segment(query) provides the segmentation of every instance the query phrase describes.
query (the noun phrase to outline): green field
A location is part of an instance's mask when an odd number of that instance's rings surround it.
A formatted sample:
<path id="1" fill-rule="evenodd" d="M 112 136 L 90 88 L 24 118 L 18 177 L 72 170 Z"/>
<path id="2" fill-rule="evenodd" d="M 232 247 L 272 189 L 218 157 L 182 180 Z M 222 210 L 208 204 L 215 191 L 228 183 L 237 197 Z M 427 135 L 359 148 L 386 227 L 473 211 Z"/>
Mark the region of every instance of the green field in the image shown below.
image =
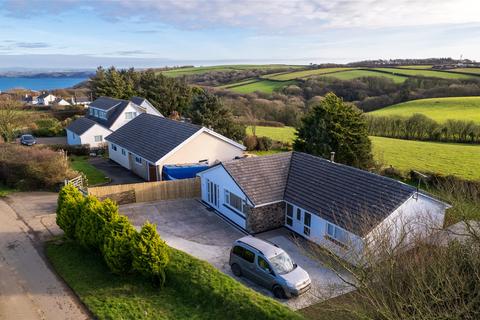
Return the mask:
<path id="1" fill-rule="evenodd" d="M 281 67 L 288 68 L 302 68 L 303 66 L 288 65 L 278 64 L 270 64 L 266 65 L 223 65 L 215 66 L 199 67 L 179 68 L 170 70 L 162 71 L 158 71 L 165 75 L 174 77 L 186 75 L 201 74 L 214 71 L 233 71 L 237 70 L 260 69 L 266 69 L 283 68 Z"/>
<path id="2" fill-rule="evenodd" d="M 398 66 L 398 68 L 417 69 L 430 69 L 434 66 L 430 65 L 405 65 L 403 66 Z"/>
<path id="3" fill-rule="evenodd" d="M 83 173 L 87 178 L 88 182 L 90 186 L 106 183 L 110 181 L 109 177 L 105 177 L 104 173 L 99 170 L 89 163 L 88 156 L 70 156 L 70 165 L 73 170 Z"/>
<path id="4" fill-rule="evenodd" d="M 280 81 L 284 81 L 297 79 L 301 79 L 319 75 L 350 70 L 353 68 L 320 68 L 322 69 L 307 70 L 299 71 L 284 73 L 279 73 L 262 76 L 262 78 Z"/>
<path id="5" fill-rule="evenodd" d="M 480 179 L 480 145 L 457 144 L 413 141 L 378 137 L 371 137 L 375 159 L 381 162 L 386 166 L 392 166 L 402 171 L 408 171 L 412 169 L 423 171 L 436 172 L 445 175 L 453 175 L 468 179 Z"/>
<path id="6" fill-rule="evenodd" d="M 407 78 L 407 77 L 396 75 L 383 73 L 367 70 L 351 70 L 349 71 L 341 72 L 330 74 L 325 75 L 325 76 L 332 77 L 342 80 L 351 80 L 356 78 L 365 77 L 383 77 L 391 79 L 396 83 L 400 83 L 404 82 Z"/>
<path id="7" fill-rule="evenodd" d="M 448 97 L 446 98 L 437 98 L 414 100 L 394 105 L 369 113 L 370 115 L 387 116 L 396 115 L 408 117 L 416 113 L 420 113 L 441 123 L 448 119 L 465 120 L 471 120 L 480 123 L 480 97 Z"/>
<path id="8" fill-rule="evenodd" d="M 257 82 L 261 81 L 260 80 L 256 78 L 251 78 L 249 79 L 244 80 L 237 82 L 228 84 L 219 86 L 216 88 L 221 88 L 228 89 L 233 88 L 239 86 L 240 86 Z"/>
<path id="9" fill-rule="evenodd" d="M 256 136 L 265 136 L 277 141 L 288 142 L 292 143 L 295 137 L 294 132 L 295 134 L 295 128 L 286 126 L 284 127 L 274 127 L 260 126 L 256 126 Z M 247 131 L 248 134 L 252 134 L 252 128 L 248 126 Z"/>
<path id="10" fill-rule="evenodd" d="M 279 81 L 262 80 L 255 82 L 249 82 L 245 85 L 235 86 L 230 85 L 229 90 L 237 93 L 244 94 L 252 93 L 257 91 L 267 93 L 271 93 L 276 90 L 294 83 L 294 81 L 287 81 L 281 82 Z"/>
<path id="11" fill-rule="evenodd" d="M 472 77 L 472 76 L 462 74 L 446 72 L 441 71 L 423 70 L 404 69 L 400 68 L 374 68 L 371 70 L 377 70 L 391 73 L 396 75 L 415 76 L 420 76 L 436 78 L 449 79 L 468 79 Z"/>
<path id="12" fill-rule="evenodd" d="M 480 75 L 480 68 L 458 68 L 454 69 L 450 69 L 449 71 L 460 72 L 469 73 L 477 75 Z"/>

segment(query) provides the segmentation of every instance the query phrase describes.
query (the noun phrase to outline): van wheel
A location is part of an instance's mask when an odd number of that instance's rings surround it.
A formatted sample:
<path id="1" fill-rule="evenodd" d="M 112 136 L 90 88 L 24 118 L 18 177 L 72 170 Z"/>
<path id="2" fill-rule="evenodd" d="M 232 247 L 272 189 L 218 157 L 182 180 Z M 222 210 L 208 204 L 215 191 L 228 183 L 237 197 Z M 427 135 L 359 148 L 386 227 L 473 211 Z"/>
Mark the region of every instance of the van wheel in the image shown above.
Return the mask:
<path id="1" fill-rule="evenodd" d="M 237 264 L 232 264 L 231 267 L 231 269 L 234 275 L 238 277 L 241 277 L 242 276 L 242 272 L 240 266 Z"/>
<path id="2" fill-rule="evenodd" d="M 285 293 L 282 287 L 278 285 L 275 285 L 272 290 L 275 297 L 281 299 L 285 299 L 286 297 Z"/>

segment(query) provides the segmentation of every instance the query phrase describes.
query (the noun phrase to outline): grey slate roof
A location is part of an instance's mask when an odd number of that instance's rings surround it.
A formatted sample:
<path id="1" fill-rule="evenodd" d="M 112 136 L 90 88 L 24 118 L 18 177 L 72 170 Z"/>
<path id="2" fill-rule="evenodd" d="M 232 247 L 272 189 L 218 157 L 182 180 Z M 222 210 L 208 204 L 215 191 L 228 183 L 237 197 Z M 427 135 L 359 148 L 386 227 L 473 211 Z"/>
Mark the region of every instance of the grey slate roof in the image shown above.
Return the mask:
<path id="1" fill-rule="evenodd" d="M 415 188 L 395 180 L 348 166 L 331 162 L 322 158 L 298 152 L 290 152 L 277 155 L 244 159 L 223 163 L 225 168 L 255 205 L 284 200 L 296 205 L 337 225 L 360 236 L 364 236 L 375 226 L 413 195 Z"/>
<path id="2" fill-rule="evenodd" d="M 290 152 L 286 153 L 281 153 L 266 157 L 255 157 L 221 163 L 223 166 L 242 189 L 250 200 L 255 204 L 263 204 L 283 200 L 284 191 L 286 186 L 287 179 L 291 156 Z"/>
<path id="3" fill-rule="evenodd" d="M 138 105 L 139 106 L 141 106 L 146 100 L 149 103 L 147 99 L 140 97 L 135 96 L 130 99 L 130 101 Z"/>
<path id="4" fill-rule="evenodd" d="M 86 117 L 96 122 L 105 127 L 110 128 L 117 119 L 123 112 L 130 102 L 130 101 L 120 99 L 116 99 L 108 97 L 99 97 L 89 105 L 89 108 L 94 108 L 103 110 L 107 112 L 107 119 L 103 119 L 92 116 L 88 114 Z"/>
<path id="5" fill-rule="evenodd" d="M 83 117 L 82 117 L 73 121 L 66 129 L 71 131 L 78 135 L 80 135 L 87 131 L 89 129 L 96 124 L 96 122 L 87 118 Z"/>
<path id="6" fill-rule="evenodd" d="M 105 138 L 109 142 L 116 144 L 141 157 L 153 163 L 157 161 L 202 128 L 201 126 L 177 121 L 150 114 L 142 113 L 127 123 Z"/>

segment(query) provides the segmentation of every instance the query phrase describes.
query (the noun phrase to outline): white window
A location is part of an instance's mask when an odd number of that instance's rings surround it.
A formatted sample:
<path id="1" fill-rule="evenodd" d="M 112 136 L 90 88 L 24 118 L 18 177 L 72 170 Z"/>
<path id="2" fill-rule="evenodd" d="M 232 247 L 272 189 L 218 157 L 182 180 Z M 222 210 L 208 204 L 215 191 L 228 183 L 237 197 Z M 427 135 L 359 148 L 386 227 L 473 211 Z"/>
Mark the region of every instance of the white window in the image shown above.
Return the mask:
<path id="1" fill-rule="evenodd" d="M 95 109 L 91 108 L 90 107 L 89 114 L 93 116 L 94 114 L 94 110 Z"/>
<path id="2" fill-rule="evenodd" d="M 348 244 L 348 233 L 344 230 L 331 223 L 327 223 L 327 239 L 331 240 L 334 242 L 338 244 L 338 243 L 345 246 Z"/>
<path id="3" fill-rule="evenodd" d="M 95 117 L 99 117 L 99 113 L 97 109 L 94 109 L 94 115 Z"/>
<path id="4" fill-rule="evenodd" d="M 287 204 L 286 207 L 286 224 L 290 226 L 292 226 L 293 222 L 293 206 L 291 204 Z"/>
<path id="5" fill-rule="evenodd" d="M 125 148 L 124 150 L 122 147 L 121 152 L 124 157 L 126 154 Z"/>
<path id="6" fill-rule="evenodd" d="M 137 113 L 135 112 L 125 112 L 125 119 L 134 119 L 132 118 L 136 117 Z"/>
<path id="7" fill-rule="evenodd" d="M 101 142 L 103 139 L 102 135 L 97 135 L 95 136 L 94 137 L 94 141 L 97 142 Z"/>
<path id="8" fill-rule="evenodd" d="M 104 111 L 99 111 L 99 117 L 103 119 L 107 119 L 107 113 Z"/>
<path id="9" fill-rule="evenodd" d="M 311 220 L 311 214 L 305 211 L 304 214 L 304 228 L 303 232 L 306 236 L 310 236 Z"/>
<path id="10" fill-rule="evenodd" d="M 76 138 L 76 134 L 74 133 L 72 133 L 73 140 L 74 139 Z"/>
<path id="11" fill-rule="evenodd" d="M 112 150 L 117 151 L 117 146 L 114 144 L 112 144 Z"/>
<path id="12" fill-rule="evenodd" d="M 141 165 L 142 163 L 142 159 L 140 157 L 136 156 L 135 157 L 135 161 L 136 163 Z"/>
<path id="13" fill-rule="evenodd" d="M 230 207 L 244 214 L 246 214 L 248 209 L 248 206 L 245 200 L 244 200 L 238 196 L 232 193 L 227 190 L 225 190 L 225 203 Z"/>

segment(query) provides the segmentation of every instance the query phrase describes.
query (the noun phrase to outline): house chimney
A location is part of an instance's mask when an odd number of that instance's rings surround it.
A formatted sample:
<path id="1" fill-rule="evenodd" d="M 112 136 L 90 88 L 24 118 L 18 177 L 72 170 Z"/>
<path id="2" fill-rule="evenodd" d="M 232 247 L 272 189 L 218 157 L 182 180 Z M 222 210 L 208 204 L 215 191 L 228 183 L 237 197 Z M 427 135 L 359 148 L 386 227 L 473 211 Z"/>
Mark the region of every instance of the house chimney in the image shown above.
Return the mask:
<path id="1" fill-rule="evenodd" d="M 335 152 L 332 151 L 330 154 L 330 160 L 333 164 L 335 156 Z"/>

